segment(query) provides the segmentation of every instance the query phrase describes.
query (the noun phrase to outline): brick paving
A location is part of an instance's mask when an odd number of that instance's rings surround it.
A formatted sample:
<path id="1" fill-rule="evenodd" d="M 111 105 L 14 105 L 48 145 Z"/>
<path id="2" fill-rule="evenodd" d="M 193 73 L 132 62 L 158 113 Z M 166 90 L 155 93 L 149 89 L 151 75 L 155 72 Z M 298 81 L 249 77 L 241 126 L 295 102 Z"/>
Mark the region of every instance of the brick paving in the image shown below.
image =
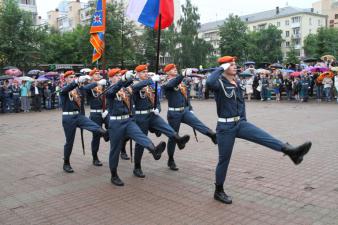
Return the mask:
<path id="1" fill-rule="evenodd" d="M 166 165 L 167 157 L 165 153 L 160 161 L 154 161 L 150 154 L 146 153 L 143 162 L 143 170 L 146 175 L 145 179 L 135 178 L 132 173 L 133 165 L 128 161 L 120 161 L 119 170 L 120 177 L 125 183 L 124 188 L 111 185 L 108 163 L 108 143 L 101 143 L 99 155 L 105 166 L 99 168 L 91 165 L 90 144 L 91 134 L 85 131 L 86 155 L 82 154 L 79 131 L 77 134 L 71 159 L 75 174 L 65 174 L 62 170 L 62 159 L 64 139 L 60 111 L 56 110 L 39 113 L 14 114 L 0 115 L 0 224 L 53 224 L 58 225 L 65 224 L 167 224 L 259 224 L 279 225 L 292 224 L 305 225 L 309 224 L 324 225 L 338 224 L 338 140 L 337 136 L 338 114 L 338 105 L 334 104 L 299 103 L 249 102 L 247 106 L 248 119 L 277 137 L 293 144 L 299 144 L 306 140 L 313 140 L 313 147 L 301 165 L 295 166 L 287 157 L 263 147 L 237 138 L 225 188 L 227 193 L 233 196 L 234 201 L 233 205 L 224 205 L 213 200 L 213 190 L 214 172 L 217 161 L 217 149 L 208 138 L 198 134 L 199 142 L 194 140 L 192 129 L 183 125 L 180 133 L 192 135 L 191 141 L 184 150 L 176 152 L 176 161 L 180 169 L 177 173 L 169 170 Z M 214 100 L 207 101 L 193 101 L 195 112 L 209 127 L 216 128 L 216 110 Z M 156 143 L 167 138 L 150 136 Z M 164 102 L 162 116 L 167 112 Z"/>

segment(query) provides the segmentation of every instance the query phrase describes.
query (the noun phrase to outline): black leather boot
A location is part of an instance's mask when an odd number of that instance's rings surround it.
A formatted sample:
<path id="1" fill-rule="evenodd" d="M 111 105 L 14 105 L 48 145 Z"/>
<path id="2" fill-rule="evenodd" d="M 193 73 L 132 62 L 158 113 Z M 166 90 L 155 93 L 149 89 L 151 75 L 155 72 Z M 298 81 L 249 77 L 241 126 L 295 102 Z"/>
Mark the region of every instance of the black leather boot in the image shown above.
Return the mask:
<path id="1" fill-rule="evenodd" d="M 99 131 L 98 131 L 105 141 L 106 142 L 110 141 L 109 140 L 109 135 L 108 131 L 102 128 L 100 128 Z"/>
<path id="2" fill-rule="evenodd" d="M 94 155 L 93 158 L 93 165 L 96 166 L 102 166 L 103 164 L 102 163 L 97 156 L 98 155 Z"/>
<path id="3" fill-rule="evenodd" d="M 176 166 L 176 164 L 174 160 L 168 160 L 168 163 L 167 164 L 170 170 L 177 171 L 180 169 Z"/>
<path id="4" fill-rule="evenodd" d="M 111 180 L 112 184 L 116 185 L 117 186 L 124 186 L 124 184 L 122 180 L 121 180 L 117 174 L 117 171 L 115 170 L 111 170 Z"/>
<path id="5" fill-rule="evenodd" d="M 215 144 L 217 144 L 217 137 L 215 132 L 211 130 L 210 129 L 206 135 L 210 138 L 211 138 L 212 142 Z"/>
<path id="6" fill-rule="evenodd" d="M 133 174 L 137 177 L 142 178 L 146 177 L 145 176 L 141 168 L 141 164 L 139 163 L 135 163 L 135 168 L 134 166 Z"/>
<path id="7" fill-rule="evenodd" d="M 223 185 L 219 185 L 215 184 L 215 186 L 214 199 L 221 202 L 225 204 L 232 204 L 232 198 L 225 193 L 223 187 Z"/>
<path id="8" fill-rule="evenodd" d="M 73 173 L 74 171 L 71 166 L 69 160 L 64 160 L 63 170 L 68 173 Z"/>
<path id="9" fill-rule="evenodd" d="M 308 153 L 312 145 L 312 143 L 310 142 L 306 142 L 296 147 L 289 145 L 291 144 L 286 143 L 284 147 L 283 147 L 281 151 L 285 154 L 289 156 L 294 163 L 294 164 L 298 165 L 299 164 L 303 161 L 303 157 Z"/>
<path id="10" fill-rule="evenodd" d="M 185 144 L 190 140 L 190 136 L 188 135 L 180 136 L 176 133 L 174 137 L 174 139 L 177 145 L 180 150 L 184 148 L 185 148 Z"/>
<path id="11" fill-rule="evenodd" d="M 153 145 L 150 147 L 148 149 L 153 156 L 155 160 L 159 160 L 161 157 L 162 152 L 164 151 L 166 147 L 166 143 L 163 141 L 159 143 L 156 147 Z"/>

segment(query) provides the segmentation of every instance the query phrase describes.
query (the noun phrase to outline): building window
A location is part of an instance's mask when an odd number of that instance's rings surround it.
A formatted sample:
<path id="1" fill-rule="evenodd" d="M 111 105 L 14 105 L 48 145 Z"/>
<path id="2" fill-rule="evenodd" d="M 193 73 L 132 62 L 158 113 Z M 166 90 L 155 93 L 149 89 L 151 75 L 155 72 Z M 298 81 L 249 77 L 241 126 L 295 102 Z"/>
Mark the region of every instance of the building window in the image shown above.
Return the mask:
<path id="1" fill-rule="evenodd" d="M 288 42 L 285 42 L 285 46 L 288 47 L 290 47 L 290 42 L 286 41 Z"/>
<path id="2" fill-rule="evenodd" d="M 311 34 L 312 30 L 310 28 L 309 30 L 309 34 Z"/>
<path id="3" fill-rule="evenodd" d="M 70 6 L 69 9 L 69 11 L 72 11 L 72 6 Z"/>
<path id="4" fill-rule="evenodd" d="M 294 44 L 296 45 L 300 45 L 300 39 L 294 39 Z"/>
<path id="5" fill-rule="evenodd" d="M 297 28 L 293 28 L 293 34 L 296 35 L 300 34 L 300 29 L 298 26 Z"/>
<path id="6" fill-rule="evenodd" d="M 289 31 L 286 31 L 285 34 L 286 37 L 289 37 Z"/>
<path id="7" fill-rule="evenodd" d="M 280 22 L 277 22 L 277 27 L 280 27 Z"/>
<path id="8" fill-rule="evenodd" d="M 257 27 L 255 26 L 253 26 L 253 31 L 256 31 Z"/>
<path id="9" fill-rule="evenodd" d="M 321 20 L 318 20 L 318 26 L 321 26 Z"/>
<path id="10" fill-rule="evenodd" d="M 309 18 L 309 25 L 312 25 L 312 18 Z"/>
<path id="11" fill-rule="evenodd" d="M 289 20 L 285 20 L 285 25 L 288 26 L 289 24 Z"/>
<path id="12" fill-rule="evenodd" d="M 335 19 L 338 19 L 338 14 L 335 14 Z"/>

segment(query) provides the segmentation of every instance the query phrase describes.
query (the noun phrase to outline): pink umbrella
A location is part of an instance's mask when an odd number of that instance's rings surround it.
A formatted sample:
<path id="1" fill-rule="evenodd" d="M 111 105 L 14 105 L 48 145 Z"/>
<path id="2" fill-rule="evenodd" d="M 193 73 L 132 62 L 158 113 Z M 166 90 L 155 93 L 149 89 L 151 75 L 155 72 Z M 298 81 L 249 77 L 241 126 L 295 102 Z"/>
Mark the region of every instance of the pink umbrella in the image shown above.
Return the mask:
<path id="1" fill-rule="evenodd" d="M 14 76 L 18 76 L 22 75 L 22 72 L 18 69 L 9 69 L 5 71 L 6 76 L 7 75 Z"/>
<path id="2" fill-rule="evenodd" d="M 48 73 L 44 74 L 45 77 L 50 78 L 54 77 L 59 76 L 59 73 L 57 72 L 49 71 L 51 72 L 46 72 Z"/>
<path id="3" fill-rule="evenodd" d="M 321 73 L 325 72 L 329 70 L 327 67 L 313 67 L 313 69 L 312 67 L 310 71 L 313 72 L 321 72 Z"/>
<path id="4" fill-rule="evenodd" d="M 297 71 L 293 72 L 290 74 L 290 76 L 295 77 L 297 77 L 301 75 L 301 72 Z"/>

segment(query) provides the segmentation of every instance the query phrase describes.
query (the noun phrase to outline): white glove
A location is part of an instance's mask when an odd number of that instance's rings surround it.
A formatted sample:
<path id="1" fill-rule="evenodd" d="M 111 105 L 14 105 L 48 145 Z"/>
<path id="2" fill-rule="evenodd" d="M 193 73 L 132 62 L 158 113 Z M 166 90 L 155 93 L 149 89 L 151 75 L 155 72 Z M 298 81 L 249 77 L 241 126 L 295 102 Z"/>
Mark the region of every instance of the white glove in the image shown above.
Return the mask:
<path id="1" fill-rule="evenodd" d="M 230 67 L 230 63 L 225 63 L 219 66 L 221 67 L 225 70 L 224 71 L 226 70 Z"/>
<path id="2" fill-rule="evenodd" d="M 83 76 L 88 80 L 91 80 L 93 78 L 91 76 L 87 75 Z"/>
<path id="3" fill-rule="evenodd" d="M 106 79 L 102 79 L 98 81 L 97 84 L 102 86 L 106 86 L 107 82 Z"/>
<path id="4" fill-rule="evenodd" d="M 154 109 L 153 111 L 155 115 L 159 115 L 160 114 L 159 109 L 155 108 L 157 109 Z"/>
<path id="5" fill-rule="evenodd" d="M 193 110 L 189 111 L 193 114 L 194 114 L 194 111 Z"/>
<path id="6" fill-rule="evenodd" d="M 188 68 L 184 70 L 183 74 L 184 76 L 188 76 L 192 74 L 192 69 Z"/>
<path id="7" fill-rule="evenodd" d="M 85 80 L 86 82 L 86 77 L 85 76 L 81 76 L 78 78 L 78 82 L 83 83 Z"/>
<path id="8" fill-rule="evenodd" d="M 155 82 L 159 82 L 160 80 L 160 75 L 155 74 L 155 75 L 151 77 L 152 81 Z"/>
<path id="9" fill-rule="evenodd" d="M 102 114 L 102 118 L 104 119 L 108 114 L 108 111 L 106 109 Z"/>
<path id="10" fill-rule="evenodd" d="M 132 71 L 127 71 L 125 75 L 123 75 L 121 79 L 123 82 L 132 80 L 132 78 L 133 80 L 135 76 Z"/>

